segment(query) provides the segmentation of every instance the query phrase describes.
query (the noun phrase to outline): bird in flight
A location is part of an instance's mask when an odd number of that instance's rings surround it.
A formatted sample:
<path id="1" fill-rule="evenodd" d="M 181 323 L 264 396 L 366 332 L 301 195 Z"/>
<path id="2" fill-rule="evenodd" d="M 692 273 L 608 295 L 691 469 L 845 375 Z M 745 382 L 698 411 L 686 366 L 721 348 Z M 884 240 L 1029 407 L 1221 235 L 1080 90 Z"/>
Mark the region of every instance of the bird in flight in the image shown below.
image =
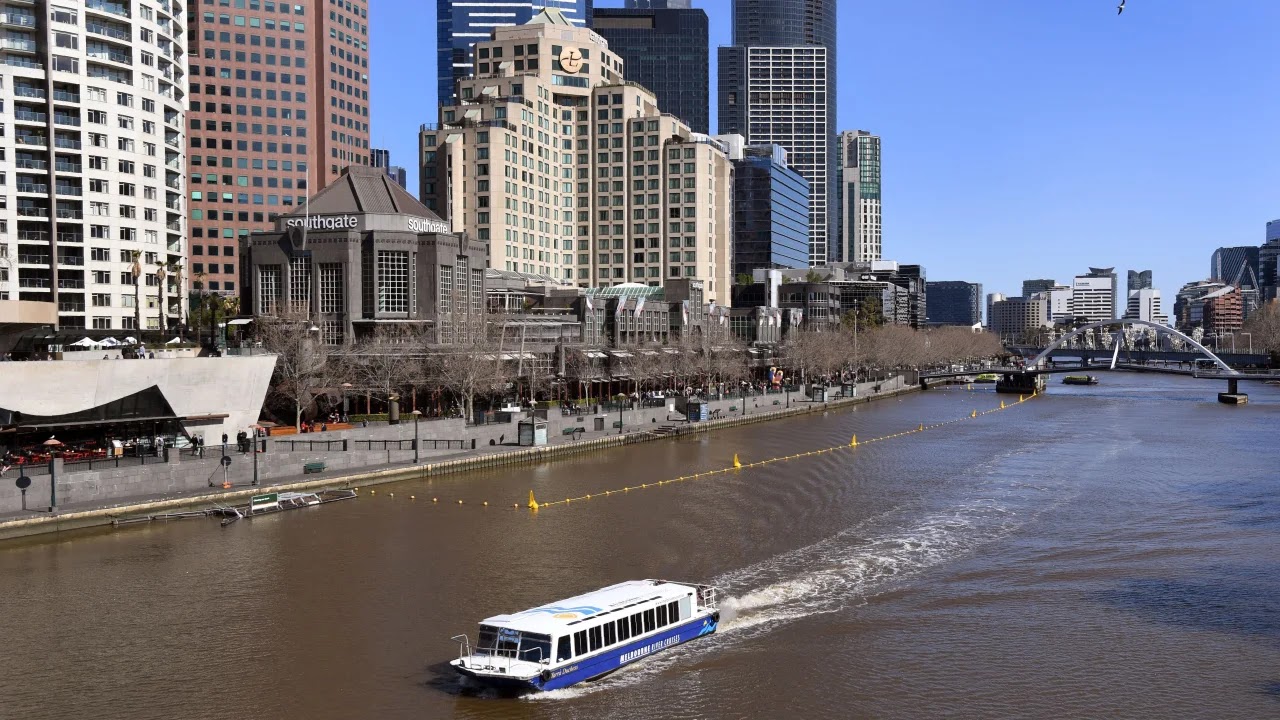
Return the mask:
<path id="1" fill-rule="evenodd" d="M 1125 0 L 1121 0 L 1117 8 L 1117 13 L 1118 15 L 1123 13 L 1125 6 Z"/>

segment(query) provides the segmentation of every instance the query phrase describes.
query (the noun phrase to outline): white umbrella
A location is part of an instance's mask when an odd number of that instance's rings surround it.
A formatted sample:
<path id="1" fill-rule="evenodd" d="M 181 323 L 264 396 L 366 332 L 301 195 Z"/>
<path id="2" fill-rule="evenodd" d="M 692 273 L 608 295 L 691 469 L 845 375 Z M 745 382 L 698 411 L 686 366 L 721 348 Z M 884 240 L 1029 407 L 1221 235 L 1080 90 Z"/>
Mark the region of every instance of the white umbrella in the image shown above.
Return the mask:
<path id="1" fill-rule="evenodd" d="M 72 347 L 83 347 L 90 348 L 97 347 L 98 343 L 87 337 L 85 337 L 80 340 L 70 344 Z"/>
<path id="2" fill-rule="evenodd" d="M 166 343 L 166 345 L 173 345 L 180 344 L 182 341 L 180 337 L 175 337 Z"/>
<path id="3" fill-rule="evenodd" d="M 129 336 L 124 339 L 124 344 L 129 345 L 134 345 L 138 344 L 137 339 L 131 336 Z"/>
<path id="4" fill-rule="evenodd" d="M 121 343 L 113 337 L 108 337 L 99 342 L 102 347 L 118 347 Z"/>

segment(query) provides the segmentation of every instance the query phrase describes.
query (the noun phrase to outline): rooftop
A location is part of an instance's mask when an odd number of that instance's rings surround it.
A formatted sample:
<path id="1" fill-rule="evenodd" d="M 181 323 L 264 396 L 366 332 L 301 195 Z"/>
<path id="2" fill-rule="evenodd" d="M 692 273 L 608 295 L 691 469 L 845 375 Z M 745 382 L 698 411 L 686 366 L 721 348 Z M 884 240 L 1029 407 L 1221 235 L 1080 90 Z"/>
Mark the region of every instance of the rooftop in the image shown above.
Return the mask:
<path id="1" fill-rule="evenodd" d="M 310 198 L 309 202 L 286 217 L 301 217 L 309 215 L 357 214 L 370 213 L 411 215 L 439 221 L 439 216 L 422 204 L 381 169 L 377 168 L 354 165 L 348 167 L 339 178 Z"/>
<path id="2" fill-rule="evenodd" d="M 585 619 L 599 617 L 644 601 L 661 597 L 670 600 L 693 595 L 694 590 L 691 586 L 656 580 L 635 580 L 620 583 L 598 590 L 510 615 L 497 615 L 483 620 L 481 624 L 512 628 L 520 631 L 552 635 L 563 635 L 569 626 Z"/>

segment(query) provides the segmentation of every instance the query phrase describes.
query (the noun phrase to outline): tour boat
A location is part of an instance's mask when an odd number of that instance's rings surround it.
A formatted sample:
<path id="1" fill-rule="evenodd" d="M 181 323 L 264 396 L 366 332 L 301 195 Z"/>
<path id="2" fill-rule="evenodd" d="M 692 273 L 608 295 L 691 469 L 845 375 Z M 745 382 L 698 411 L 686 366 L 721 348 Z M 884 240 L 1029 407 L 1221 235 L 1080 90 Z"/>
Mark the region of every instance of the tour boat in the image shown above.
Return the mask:
<path id="1" fill-rule="evenodd" d="M 1069 385 L 1097 385 L 1099 381 L 1096 376 L 1088 375 L 1068 375 L 1063 378 L 1062 384 Z"/>
<path id="2" fill-rule="evenodd" d="M 978 374 L 974 380 L 975 383 L 996 383 L 999 379 L 999 375 L 992 373 Z"/>
<path id="3" fill-rule="evenodd" d="M 466 634 L 451 638 L 459 644 L 459 658 L 450 662 L 458 673 L 485 686 L 512 691 L 542 691 L 558 689 L 598 678 L 655 653 L 716 631 L 719 620 L 716 587 L 659 580 L 634 580 L 510 615 L 496 615 L 480 622 L 477 644 L 473 646 Z"/>

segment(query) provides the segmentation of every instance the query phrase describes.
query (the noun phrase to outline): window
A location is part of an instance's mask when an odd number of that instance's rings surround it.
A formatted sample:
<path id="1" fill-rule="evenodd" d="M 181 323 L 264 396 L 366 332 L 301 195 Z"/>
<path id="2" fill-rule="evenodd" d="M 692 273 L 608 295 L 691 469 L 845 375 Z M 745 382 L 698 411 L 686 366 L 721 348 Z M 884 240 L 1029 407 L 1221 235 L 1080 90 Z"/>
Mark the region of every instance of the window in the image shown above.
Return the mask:
<path id="1" fill-rule="evenodd" d="M 322 263 L 320 267 L 320 304 L 319 313 L 342 313 L 344 309 L 344 276 L 341 263 Z"/>
<path id="2" fill-rule="evenodd" d="M 599 650 L 603 646 L 602 639 L 602 629 L 599 625 L 588 629 L 588 635 L 590 643 L 590 650 L 593 651 Z"/>
<path id="3" fill-rule="evenodd" d="M 379 250 L 377 256 L 378 312 L 409 313 L 410 282 L 409 253 L 405 251 L 385 251 Z"/>
<path id="4" fill-rule="evenodd" d="M 296 312 L 309 312 L 311 297 L 311 260 L 307 257 L 295 257 L 290 260 L 289 292 L 291 309 Z"/>
<path id="5" fill-rule="evenodd" d="M 557 645 L 556 662 L 568 660 L 572 658 L 572 654 L 570 644 L 570 636 L 563 636 L 558 639 Z"/>
<path id="6" fill-rule="evenodd" d="M 583 630 L 574 633 L 573 637 L 574 653 L 575 656 L 586 654 L 588 652 L 587 635 L 587 631 Z"/>
<path id="7" fill-rule="evenodd" d="M 278 310 L 278 305 L 281 295 L 281 269 L 279 265 L 262 265 L 258 267 L 259 281 L 258 311 L 263 314 L 275 314 Z"/>
<path id="8" fill-rule="evenodd" d="M 667 608 L 664 604 L 656 608 L 657 622 L 657 627 L 662 627 L 668 624 L 667 613 Z"/>
<path id="9" fill-rule="evenodd" d="M 608 622 L 603 626 L 604 638 L 604 644 L 606 647 L 615 644 L 618 640 L 616 632 L 616 625 L 612 622 Z"/>
<path id="10" fill-rule="evenodd" d="M 635 613 L 630 618 L 631 634 L 632 638 L 643 634 L 644 630 L 643 631 L 642 617 L 641 613 Z"/>
<path id="11" fill-rule="evenodd" d="M 654 631 L 657 627 L 656 622 L 656 615 L 655 610 L 651 608 L 643 612 L 644 629 L 646 633 Z"/>
<path id="12" fill-rule="evenodd" d="M 627 618 L 622 618 L 616 621 L 616 625 L 617 635 L 620 641 L 627 641 L 631 636 L 630 629 L 630 625 Z"/>

